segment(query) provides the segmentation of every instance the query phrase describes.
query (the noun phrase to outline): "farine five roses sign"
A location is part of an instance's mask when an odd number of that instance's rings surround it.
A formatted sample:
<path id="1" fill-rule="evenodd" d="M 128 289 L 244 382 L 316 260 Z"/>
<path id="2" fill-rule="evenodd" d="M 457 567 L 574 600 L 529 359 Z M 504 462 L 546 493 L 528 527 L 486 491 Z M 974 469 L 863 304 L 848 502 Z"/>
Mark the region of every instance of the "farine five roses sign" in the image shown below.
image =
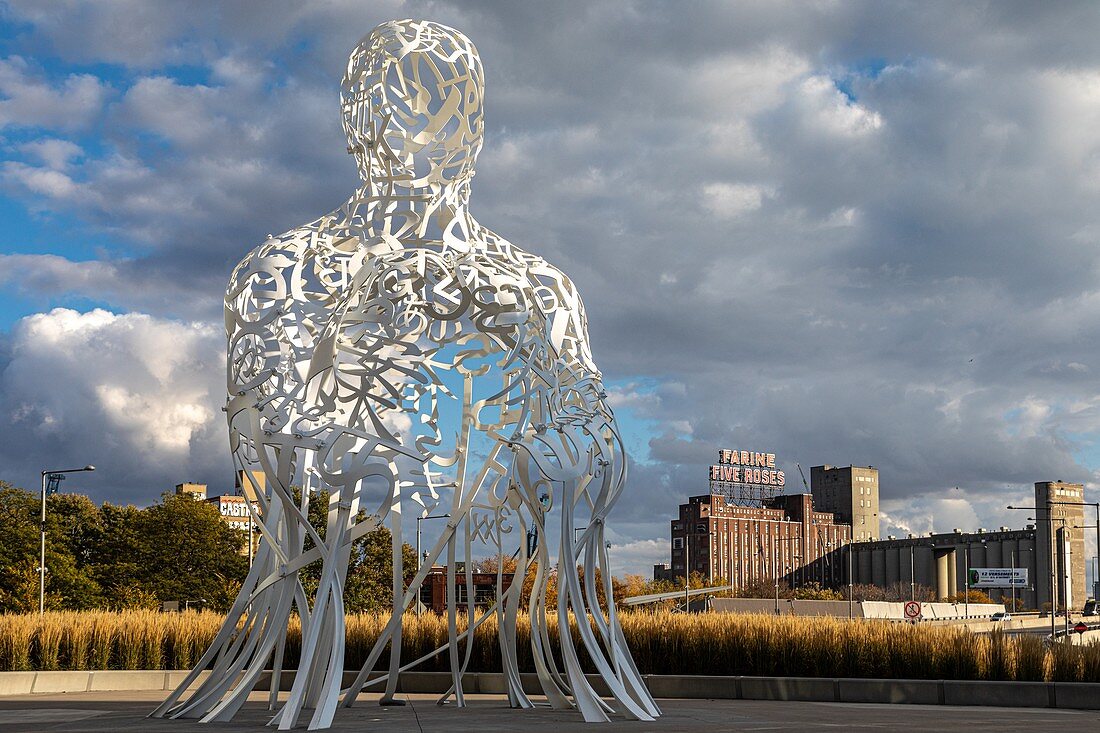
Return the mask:
<path id="1" fill-rule="evenodd" d="M 746 484 L 781 487 L 785 485 L 785 476 L 783 470 L 776 470 L 775 454 L 727 449 L 720 449 L 718 453 L 718 462 L 710 467 L 710 481 L 721 483 Z"/>

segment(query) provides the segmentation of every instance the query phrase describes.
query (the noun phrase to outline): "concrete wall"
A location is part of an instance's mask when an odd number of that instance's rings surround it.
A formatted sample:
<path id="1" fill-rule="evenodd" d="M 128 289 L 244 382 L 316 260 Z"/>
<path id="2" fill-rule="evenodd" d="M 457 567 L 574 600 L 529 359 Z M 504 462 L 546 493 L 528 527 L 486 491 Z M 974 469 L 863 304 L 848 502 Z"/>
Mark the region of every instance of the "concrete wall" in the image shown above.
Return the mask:
<path id="1" fill-rule="evenodd" d="M 940 600 L 964 592 L 968 545 L 970 549 L 970 567 L 1027 568 L 1030 586 L 1026 589 L 1017 589 L 1017 598 L 1025 608 L 1038 608 L 1034 586 L 1045 588 L 1049 582 L 1049 564 L 1042 565 L 1034 550 L 1036 543 L 1036 529 L 1002 530 L 967 533 L 948 533 L 881 540 L 874 542 L 857 542 L 852 545 L 852 582 L 886 588 L 908 585 L 912 583 L 932 589 Z M 1009 589 L 987 589 L 991 599 L 1000 602 L 1012 597 Z M 835 553 L 837 568 L 848 571 L 846 550 Z"/>
<path id="2" fill-rule="evenodd" d="M 780 599 L 779 608 L 780 615 L 848 617 L 850 609 L 847 601 L 824 601 Z M 712 598 L 709 603 L 710 610 L 721 613 L 742 613 L 775 614 L 775 599 Z M 864 601 L 851 604 L 851 617 L 856 618 L 870 618 L 892 620 L 905 620 L 904 602 L 884 602 Z M 922 615 L 925 620 L 966 618 L 966 604 L 938 603 L 924 603 L 922 607 Z M 969 604 L 969 618 L 990 618 L 994 613 L 1006 611 L 1004 604 Z"/>
<path id="3" fill-rule="evenodd" d="M 1073 709 L 1100 709 L 1100 684 L 1088 683 L 982 681 L 782 677 L 642 675 L 647 686 L 656 698 L 713 699 L 739 699 L 857 703 L 970 705 L 1009 707 L 1043 707 Z M 101 672 L 0 672 L 0 696 L 83 691 L 171 689 L 183 679 L 183 671 L 105 671 Z M 450 673 L 401 673 L 398 688 L 400 692 L 440 694 L 446 692 L 452 683 Z M 463 677 L 463 690 L 468 693 L 503 694 L 507 690 L 501 673 L 470 673 Z M 521 674 L 522 687 L 530 694 L 539 694 L 537 675 Z M 587 675 L 597 694 L 607 695 L 608 691 L 599 676 Z M 283 676 L 281 689 L 288 689 L 294 673 L 290 671 Z M 112 686 L 92 687 L 93 675 Z M 350 685 L 355 673 L 347 672 L 343 684 Z M 262 676 L 256 689 L 261 689 L 270 682 Z M 149 687 L 155 680 L 160 680 L 161 687 Z"/>
<path id="4" fill-rule="evenodd" d="M 107 691 L 171 690 L 183 682 L 189 671 L 183 670 L 98 670 L 89 671 L 4 672 L 0 672 L 0 696 L 42 693 L 53 693 Z M 201 672 L 194 686 L 198 685 L 208 676 L 209 672 Z"/>

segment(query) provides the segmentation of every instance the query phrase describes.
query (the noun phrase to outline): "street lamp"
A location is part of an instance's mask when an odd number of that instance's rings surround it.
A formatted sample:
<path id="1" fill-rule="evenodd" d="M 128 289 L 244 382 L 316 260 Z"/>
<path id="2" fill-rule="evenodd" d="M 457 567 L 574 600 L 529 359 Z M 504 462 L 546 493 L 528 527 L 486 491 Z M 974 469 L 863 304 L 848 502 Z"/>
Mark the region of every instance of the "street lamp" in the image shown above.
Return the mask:
<path id="1" fill-rule="evenodd" d="M 775 595 L 775 614 L 778 616 L 780 612 L 779 609 L 779 555 L 778 551 L 779 545 L 778 534 L 775 534 L 773 542 L 773 554 L 771 566 L 773 576 Z"/>
<path id="2" fill-rule="evenodd" d="M 910 545 L 910 568 L 911 590 L 911 601 L 915 601 L 915 543 Z"/>
<path id="3" fill-rule="evenodd" d="M 1054 502 L 1048 499 L 1046 503 L 1047 519 L 1051 522 L 1050 533 L 1050 586 L 1051 608 L 1051 642 L 1055 642 L 1056 628 L 1057 602 L 1057 564 L 1053 523 L 1053 506 Z M 1026 507 L 1018 507 L 1010 505 L 1005 508 L 1012 510 L 1026 510 L 1038 512 L 1040 508 L 1036 506 Z M 1028 517 L 1028 521 L 1038 522 L 1038 518 Z M 1059 518 L 1065 526 L 1065 518 Z M 1036 583 L 1036 596 L 1039 587 Z"/>
<path id="4" fill-rule="evenodd" d="M 690 595 L 689 591 L 690 587 L 690 560 L 689 531 L 687 525 L 685 525 L 684 536 L 685 570 L 685 584 L 684 593 L 685 601 L 684 614 L 690 613 Z"/>
<path id="5" fill-rule="evenodd" d="M 1094 560 L 1100 561 L 1100 555 L 1090 559 L 1086 557 L 1089 561 L 1089 565 L 1093 572 L 1093 578 L 1094 586 L 1097 581 L 1097 570 L 1094 566 Z M 1087 529 L 1100 528 L 1100 521 L 1095 525 L 1073 525 L 1072 529 Z M 1098 544 L 1098 548 L 1100 548 L 1100 544 Z"/>
<path id="6" fill-rule="evenodd" d="M 448 514 L 418 516 L 416 519 L 416 555 L 417 559 L 416 570 L 418 575 L 420 571 L 422 559 L 421 552 L 421 522 L 424 520 L 444 518 L 448 518 L 452 515 Z M 417 595 L 416 609 L 417 617 L 421 614 L 422 603 L 420 597 L 419 589 Z"/>
<path id="7" fill-rule="evenodd" d="M 1051 642 L 1055 641 L 1057 608 L 1058 608 L 1057 557 L 1055 532 L 1052 524 L 1050 529 L 1051 541 L 1050 572 L 1051 570 Z M 1048 518 L 1053 522 L 1055 518 L 1051 516 L 1051 511 L 1048 506 Z M 1028 517 L 1028 521 L 1038 521 L 1037 518 Z M 1063 529 L 1065 525 L 1065 518 L 1056 518 L 1063 522 Z M 1068 602 L 1067 604 L 1067 626 L 1068 624 Z"/>
<path id="8" fill-rule="evenodd" d="M 969 601 L 970 579 L 969 572 L 970 568 L 971 546 L 974 542 L 969 536 L 966 541 L 965 564 L 964 604 L 966 620 L 969 621 Z M 987 540 L 982 539 L 979 544 L 986 545 Z"/>
<path id="9" fill-rule="evenodd" d="M 1097 550 L 1100 554 L 1100 502 L 1081 502 L 1080 505 L 1085 506 L 1092 506 L 1096 511 L 1096 520 L 1095 524 L 1097 544 Z M 1078 505 L 1072 502 L 1055 502 L 1061 504 Z M 1085 529 L 1090 527 L 1074 527 L 1076 528 Z M 1096 581 L 1096 577 L 1094 573 L 1094 582 Z"/>
<path id="10" fill-rule="evenodd" d="M 94 471 L 95 467 L 89 464 L 82 468 L 58 470 L 41 471 L 41 500 L 40 533 L 41 537 L 40 550 L 40 595 L 39 612 L 41 616 L 44 612 L 45 576 L 46 524 L 46 507 L 47 481 L 54 485 L 64 478 L 64 474 L 77 472 Z"/>
<path id="11" fill-rule="evenodd" d="M 1016 555 L 1016 549 L 1010 549 L 1010 565 L 1012 572 L 1013 579 L 1012 582 L 1015 583 Z M 1016 613 L 1018 609 L 1017 604 L 1016 585 L 1012 584 L 1011 591 L 1012 613 Z"/>
<path id="12" fill-rule="evenodd" d="M 848 598 L 849 620 L 853 620 L 853 563 L 852 552 L 855 538 L 849 537 L 849 541 L 847 545 L 848 567 Z"/>

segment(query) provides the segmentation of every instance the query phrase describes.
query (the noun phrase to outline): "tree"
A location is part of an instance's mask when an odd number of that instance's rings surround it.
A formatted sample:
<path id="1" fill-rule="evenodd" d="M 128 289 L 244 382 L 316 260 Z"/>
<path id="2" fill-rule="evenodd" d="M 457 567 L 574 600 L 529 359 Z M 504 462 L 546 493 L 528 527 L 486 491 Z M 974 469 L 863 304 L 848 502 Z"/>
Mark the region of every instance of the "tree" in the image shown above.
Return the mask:
<path id="1" fill-rule="evenodd" d="M 31 493 L 12 486 L 6 482 L 0 481 L 0 525 L 3 529 L 3 539 L 0 543 L 0 611 L 16 613 L 27 612 L 38 608 L 38 529 L 37 502 Z"/>
<path id="2" fill-rule="evenodd" d="M 993 603 L 992 599 L 985 592 L 975 589 L 970 589 L 967 591 L 960 592 L 948 597 L 946 601 L 952 603 L 960 603 L 987 604 Z"/>
<path id="3" fill-rule="evenodd" d="M 66 494 L 52 495 L 47 499 L 46 607 L 53 609 L 82 609 L 99 607 L 102 600 L 99 586 L 86 570 L 85 562 L 91 550 L 98 520 L 98 511 L 86 496 Z M 0 611 L 27 612 L 37 610 L 39 593 L 40 513 L 40 496 L 0 481 L 0 524 L 4 529 L 3 540 L 0 544 Z"/>
<path id="4" fill-rule="evenodd" d="M 388 528 L 379 526 L 353 543 L 344 591 L 345 613 L 388 611 L 393 605 L 392 580 L 392 534 Z M 317 490 L 312 494 L 307 512 L 309 522 L 323 542 L 326 537 L 330 494 L 324 490 Z M 319 585 L 323 562 L 316 561 L 304 567 L 299 575 L 308 596 L 312 597 Z M 406 543 L 402 543 L 402 564 L 405 588 L 415 575 L 417 561 L 415 548 Z M 300 487 L 292 487 L 294 499 L 300 506 L 301 496 Z M 307 536 L 304 546 L 306 552 L 314 546 L 313 539 Z M 357 522 L 368 521 L 368 516 L 362 509 L 357 516 Z"/>
<path id="5" fill-rule="evenodd" d="M 95 543 L 100 533 L 101 517 L 99 510 L 87 496 L 76 494 L 55 494 L 47 498 L 47 579 L 48 605 L 52 608 L 83 610 L 101 607 L 103 603 L 101 587 L 90 572 L 90 562 L 95 550 Z"/>
<path id="6" fill-rule="evenodd" d="M 136 555 L 139 559 L 138 579 L 143 586 L 159 600 L 198 601 L 204 605 L 224 610 L 227 587 L 241 582 L 247 572 L 247 557 L 240 555 L 247 538 L 224 522 L 213 505 L 186 495 L 165 494 L 161 502 L 142 511 L 137 522 Z"/>
<path id="7" fill-rule="evenodd" d="M 142 511 L 131 505 L 120 506 L 104 503 L 100 509 L 99 533 L 94 542 L 89 563 L 89 574 L 100 584 L 105 606 L 116 610 L 155 607 L 158 603 L 156 595 L 145 588 L 143 581 L 145 574 L 143 564 L 147 555 L 146 540 L 144 532 Z"/>
<path id="8" fill-rule="evenodd" d="M 393 562 L 392 537 L 390 530 L 380 526 L 355 543 L 345 591 L 345 606 L 347 612 L 374 612 L 392 609 L 392 584 Z M 416 550 L 407 543 L 402 544 L 402 564 L 405 589 L 416 574 Z"/>

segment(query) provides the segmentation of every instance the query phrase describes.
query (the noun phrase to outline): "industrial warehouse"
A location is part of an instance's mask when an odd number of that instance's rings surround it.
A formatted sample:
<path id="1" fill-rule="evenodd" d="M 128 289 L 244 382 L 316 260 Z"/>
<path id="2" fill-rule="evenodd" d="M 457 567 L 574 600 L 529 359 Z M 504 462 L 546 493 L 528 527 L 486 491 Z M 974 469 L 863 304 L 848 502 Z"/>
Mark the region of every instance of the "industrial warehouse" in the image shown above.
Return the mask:
<path id="1" fill-rule="evenodd" d="M 710 467 L 710 492 L 690 497 L 670 522 L 670 563 L 654 566 L 654 579 L 683 578 L 686 572 L 701 574 L 711 586 L 725 583 L 737 589 L 777 580 L 793 588 L 813 583 L 836 590 L 853 584 L 916 589 L 917 585 L 932 589 L 938 601 L 953 597 L 979 587 L 994 600 L 1014 608 L 1081 609 L 1090 595 L 1085 580 L 1084 485 L 1048 480 L 1034 484 L 1034 504 L 1024 527 L 914 535 L 881 538 L 879 516 L 879 472 L 872 466 L 812 466 L 807 493 L 780 493 L 785 485 L 783 472 L 774 471 L 775 454 L 720 449 L 717 463 Z"/>

